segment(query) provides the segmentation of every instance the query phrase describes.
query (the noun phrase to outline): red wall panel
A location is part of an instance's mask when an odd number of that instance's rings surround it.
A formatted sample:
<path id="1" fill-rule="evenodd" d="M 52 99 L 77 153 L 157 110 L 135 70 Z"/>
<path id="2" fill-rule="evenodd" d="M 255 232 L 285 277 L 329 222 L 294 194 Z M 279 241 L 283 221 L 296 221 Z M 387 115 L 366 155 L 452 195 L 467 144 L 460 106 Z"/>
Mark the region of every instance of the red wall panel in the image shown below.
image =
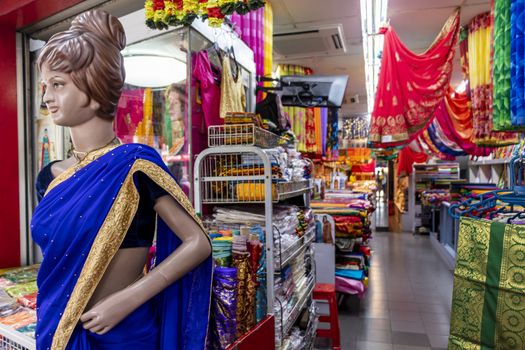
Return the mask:
<path id="1" fill-rule="evenodd" d="M 0 157 L 0 267 L 18 266 L 20 262 L 19 188 L 18 155 L 17 107 L 16 64 L 16 35 L 13 29 L 0 26 L 0 102 L 1 106 L 0 149 L 3 153 Z"/>
<path id="2" fill-rule="evenodd" d="M 0 148 L 1 152 L 0 161 L 0 268 L 5 267 L 18 266 L 20 262 L 20 224 L 19 181 L 18 162 L 17 98 L 16 65 L 16 30 L 48 17 L 81 2 L 81 0 L 64 0 L 60 1 L 40 0 L 0 0 L 0 104 L 1 108 L 0 117 Z"/>

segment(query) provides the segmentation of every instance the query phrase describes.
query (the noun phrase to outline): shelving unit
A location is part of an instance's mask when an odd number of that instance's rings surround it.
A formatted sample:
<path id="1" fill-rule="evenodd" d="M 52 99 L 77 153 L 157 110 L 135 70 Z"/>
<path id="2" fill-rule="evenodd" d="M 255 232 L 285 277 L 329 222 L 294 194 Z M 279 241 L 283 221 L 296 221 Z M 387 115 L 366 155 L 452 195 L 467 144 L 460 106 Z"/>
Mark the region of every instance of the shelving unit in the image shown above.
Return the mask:
<path id="1" fill-rule="evenodd" d="M 423 211 L 423 206 L 421 205 L 420 192 L 423 189 L 427 189 L 431 186 L 449 186 L 450 182 L 458 181 L 460 178 L 460 170 L 459 163 L 438 163 L 434 164 L 414 164 L 412 173 L 410 179 L 408 193 L 408 219 L 411 225 L 411 231 L 415 233 L 417 227 L 428 225 L 434 228 L 439 219 L 434 216 L 439 212 L 435 210 L 427 213 Z"/>
<path id="2" fill-rule="evenodd" d="M 260 148 L 253 145 L 260 144 L 251 128 L 246 129 L 254 138 L 243 136 L 241 129 L 236 130 L 235 140 L 240 141 L 245 140 L 249 145 L 223 145 L 225 137 L 220 135 L 221 131 L 226 133 L 228 128 L 222 127 L 211 132 L 210 145 L 221 145 L 206 149 L 200 153 L 195 163 L 194 180 L 195 197 L 194 202 L 197 213 L 202 213 L 204 205 L 248 204 L 255 205 L 264 205 L 265 222 L 264 226 L 265 234 L 267 301 L 267 314 L 273 317 L 275 303 L 279 302 L 274 293 L 274 276 L 303 253 L 310 249 L 312 243 L 315 238 L 315 226 L 309 228 L 297 242 L 285 249 L 281 250 L 281 245 L 280 234 L 273 225 L 273 205 L 286 199 L 302 196 L 305 206 L 309 206 L 309 193 L 313 186 L 311 180 L 307 180 L 292 182 L 281 182 L 272 172 L 272 159 Z M 276 316 L 276 332 L 280 332 L 282 340 L 287 335 L 299 316 L 301 311 L 312 298 L 312 293 L 315 282 L 315 271 L 310 271 L 304 286 L 297 286 L 298 291 L 305 291 L 301 296 L 296 298 L 296 302 L 286 319 L 280 319 L 281 328 L 279 329 Z M 270 141 L 265 145 L 276 145 L 275 141 Z M 283 305 L 281 305 L 281 318 L 284 312 Z M 282 343 L 275 346 L 280 347 Z"/>
<path id="3" fill-rule="evenodd" d="M 502 159 L 495 159 L 475 161 L 469 161 L 468 166 L 468 172 L 469 182 L 474 183 L 493 183 L 502 187 L 506 187 L 510 186 L 508 173 L 509 175 L 510 158 L 504 158 Z"/>

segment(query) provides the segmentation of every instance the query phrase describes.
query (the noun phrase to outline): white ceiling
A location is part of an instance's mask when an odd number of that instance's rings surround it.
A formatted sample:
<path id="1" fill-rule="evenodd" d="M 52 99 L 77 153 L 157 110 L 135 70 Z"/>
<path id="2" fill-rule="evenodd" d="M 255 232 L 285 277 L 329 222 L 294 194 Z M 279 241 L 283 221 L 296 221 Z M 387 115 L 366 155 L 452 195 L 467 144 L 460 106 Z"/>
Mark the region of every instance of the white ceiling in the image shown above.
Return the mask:
<path id="1" fill-rule="evenodd" d="M 360 9 L 360 0 L 271 0 L 274 12 L 274 33 L 281 33 L 297 28 L 311 28 L 326 24 L 342 23 L 347 47 L 347 53 L 335 56 L 304 58 L 293 60 L 287 59 L 276 63 L 298 64 L 312 68 L 315 74 L 348 74 L 350 78 L 346 96 L 348 101 L 353 95 L 359 95 L 360 104 L 344 104 L 343 109 L 343 115 L 350 115 L 366 113 L 367 108 L 364 63 L 362 44 Z M 388 15 L 391 24 L 407 47 L 416 52 L 425 50 L 433 41 L 447 19 L 457 6 L 462 6 L 461 19 L 462 24 L 468 23 L 475 15 L 490 10 L 490 0 L 388 0 Z M 458 55 L 452 84 L 457 84 L 461 80 L 459 70 L 459 57 Z"/>

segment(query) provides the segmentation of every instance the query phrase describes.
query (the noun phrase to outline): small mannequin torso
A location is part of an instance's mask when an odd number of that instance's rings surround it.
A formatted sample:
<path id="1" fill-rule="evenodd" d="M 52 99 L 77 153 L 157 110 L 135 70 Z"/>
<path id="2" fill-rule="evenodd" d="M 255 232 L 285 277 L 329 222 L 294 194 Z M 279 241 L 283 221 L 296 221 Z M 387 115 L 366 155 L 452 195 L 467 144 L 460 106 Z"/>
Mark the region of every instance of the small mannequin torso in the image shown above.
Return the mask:
<path id="1" fill-rule="evenodd" d="M 110 295 L 127 287 L 140 278 L 143 274 L 143 270 L 146 262 L 149 249 L 145 247 L 130 248 L 120 249 L 116 254 L 108 267 L 96 289 L 86 307 L 86 311 L 90 309 L 100 301 Z M 73 156 L 69 158 L 52 164 L 51 171 L 55 178 L 72 166 L 76 165 L 77 161 Z"/>

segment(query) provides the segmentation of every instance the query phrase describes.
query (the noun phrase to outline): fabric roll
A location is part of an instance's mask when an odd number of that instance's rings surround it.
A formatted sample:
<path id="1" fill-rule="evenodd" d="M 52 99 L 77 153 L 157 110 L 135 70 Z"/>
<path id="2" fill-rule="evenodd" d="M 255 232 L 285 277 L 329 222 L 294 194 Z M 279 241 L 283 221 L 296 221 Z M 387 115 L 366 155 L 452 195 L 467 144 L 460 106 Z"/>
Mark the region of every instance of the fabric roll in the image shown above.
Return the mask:
<path id="1" fill-rule="evenodd" d="M 216 267 L 214 271 L 213 284 L 213 294 L 211 314 L 212 316 L 212 321 L 210 329 L 212 337 L 212 349 L 225 349 L 236 340 L 237 326 L 237 292 L 238 288 L 237 277 L 237 268 Z"/>
<path id="2" fill-rule="evenodd" d="M 237 318 L 237 327 L 236 336 L 239 337 L 245 334 L 250 328 L 249 323 L 251 314 L 250 310 L 254 305 L 249 303 L 250 301 L 249 297 L 255 287 L 255 285 L 252 280 L 252 273 L 249 261 L 249 253 L 233 253 L 233 260 L 232 264 L 237 270 L 237 308 L 236 312 Z"/>

